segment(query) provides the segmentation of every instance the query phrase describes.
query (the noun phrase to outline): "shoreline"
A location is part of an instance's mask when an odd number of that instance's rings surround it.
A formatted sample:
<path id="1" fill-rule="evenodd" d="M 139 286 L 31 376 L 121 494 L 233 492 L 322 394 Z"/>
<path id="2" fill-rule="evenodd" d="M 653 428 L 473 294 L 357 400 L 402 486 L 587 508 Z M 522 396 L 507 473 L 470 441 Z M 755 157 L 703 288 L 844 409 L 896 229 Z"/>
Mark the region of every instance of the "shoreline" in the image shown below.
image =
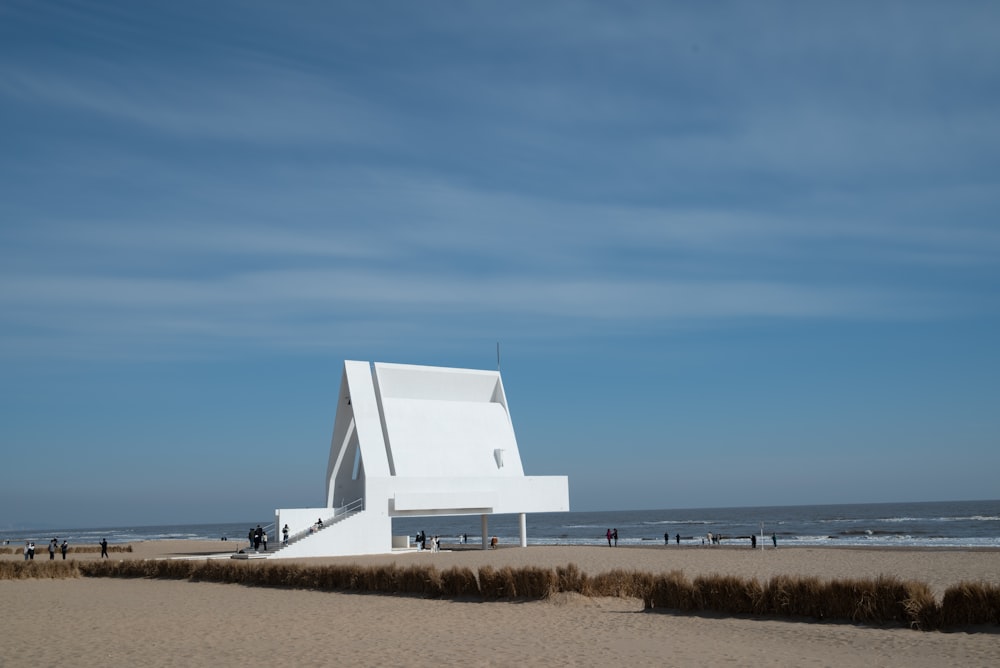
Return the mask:
<path id="1" fill-rule="evenodd" d="M 530 543 L 525 549 L 553 548 L 560 549 L 607 549 L 681 551 L 695 550 L 700 551 L 728 550 L 748 552 L 752 551 L 765 552 L 792 550 L 847 550 L 908 552 L 915 551 L 938 552 L 948 551 L 961 552 L 1000 552 L 1000 546 L 984 546 L 978 545 L 958 546 L 902 545 L 847 545 L 827 544 L 819 545 L 779 544 L 777 548 L 770 546 L 752 548 L 748 545 L 727 543 L 711 545 L 691 544 L 676 545 L 672 543 L 668 546 L 651 541 L 647 544 L 624 543 L 609 548 L 605 543 L 595 542 L 591 544 L 571 543 Z M 247 540 L 225 540 L 206 538 L 159 538 L 108 543 L 109 548 L 130 546 L 174 544 L 213 545 L 212 553 L 225 551 L 236 552 L 246 544 Z M 462 552 L 469 551 L 483 551 L 478 543 L 458 543 L 441 541 L 442 551 Z M 75 543 L 71 548 L 86 548 L 88 552 L 99 548 L 99 543 Z M 13 542 L 0 547 L 19 551 L 23 545 Z M 519 545 L 500 543 L 496 549 L 520 549 Z M 44 549 L 47 544 L 35 542 Z"/>
<path id="2" fill-rule="evenodd" d="M 530 544 L 523 548 L 517 545 L 500 543 L 496 548 L 484 549 L 477 544 L 450 543 L 442 541 L 439 554 L 452 553 L 504 552 L 510 550 L 564 550 L 568 551 L 609 550 L 648 551 L 666 554 L 695 552 L 700 553 L 724 552 L 757 553 L 815 551 L 845 551 L 899 553 L 969 553 L 1000 554 L 1000 546 L 978 546 L 846 545 L 785 545 L 750 548 L 746 545 L 723 544 L 709 545 L 688 545 L 626 544 L 610 547 L 604 544 Z M 193 538 L 175 539 L 161 539 L 139 540 L 108 544 L 109 551 L 126 558 L 166 558 L 193 553 L 212 555 L 235 553 L 246 549 L 246 541 Z M 341 557 L 300 558 L 296 561 L 306 561 L 311 559 L 380 557 L 414 553 L 434 554 L 430 549 L 422 551 L 412 548 L 398 549 L 389 554 L 358 555 Z M 77 544 L 70 546 L 69 554 L 80 556 L 100 552 L 99 544 Z M 0 552 L 0 558 L 20 558 L 22 545 L 2 546 L 14 552 Z M 47 555 L 46 544 L 36 542 L 36 560 Z M 121 551 L 130 547 L 132 551 Z"/>

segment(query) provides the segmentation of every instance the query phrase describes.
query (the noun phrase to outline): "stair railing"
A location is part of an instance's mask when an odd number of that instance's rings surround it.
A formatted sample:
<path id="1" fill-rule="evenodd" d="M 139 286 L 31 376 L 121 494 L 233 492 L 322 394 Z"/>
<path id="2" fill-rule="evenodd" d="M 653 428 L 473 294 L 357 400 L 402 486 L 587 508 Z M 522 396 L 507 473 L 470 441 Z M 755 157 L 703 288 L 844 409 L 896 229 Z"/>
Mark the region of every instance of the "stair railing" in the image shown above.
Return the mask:
<path id="1" fill-rule="evenodd" d="M 332 509 L 334 513 L 326 518 L 320 518 L 321 523 L 318 522 L 302 530 L 289 534 L 288 544 L 290 545 L 303 538 L 323 530 L 364 509 L 364 497 L 351 501 L 338 508 Z"/>

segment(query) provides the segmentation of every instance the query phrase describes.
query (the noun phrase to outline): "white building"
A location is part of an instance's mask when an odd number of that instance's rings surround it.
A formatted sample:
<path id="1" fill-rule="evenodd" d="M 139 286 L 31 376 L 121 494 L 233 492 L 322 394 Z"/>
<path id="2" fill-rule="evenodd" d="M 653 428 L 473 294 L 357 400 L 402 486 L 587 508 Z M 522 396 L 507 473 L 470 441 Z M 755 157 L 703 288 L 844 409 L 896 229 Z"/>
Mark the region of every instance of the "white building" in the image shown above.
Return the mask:
<path id="1" fill-rule="evenodd" d="M 282 558 L 386 553 L 409 545 L 409 537 L 392 537 L 392 517 L 480 514 L 484 549 L 488 539 L 489 514 L 520 514 L 520 544 L 526 546 L 526 512 L 569 511 L 568 478 L 564 476 L 525 476 L 500 374 L 492 371 L 345 361 L 328 463 L 325 508 L 276 509 L 274 538 L 280 539 L 282 526 L 289 525 L 291 544 L 272 556 Z"/>

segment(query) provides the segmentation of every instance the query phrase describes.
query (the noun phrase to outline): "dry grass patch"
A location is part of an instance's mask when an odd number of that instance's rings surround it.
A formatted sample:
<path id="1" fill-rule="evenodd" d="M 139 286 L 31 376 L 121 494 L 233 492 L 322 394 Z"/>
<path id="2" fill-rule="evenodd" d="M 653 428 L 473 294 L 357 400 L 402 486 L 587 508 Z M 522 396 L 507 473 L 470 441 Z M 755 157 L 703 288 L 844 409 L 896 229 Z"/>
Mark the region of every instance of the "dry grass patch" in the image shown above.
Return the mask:
<path id="1" fill-rule="evenodd" d="M 724 614 L 750 614 L 878 624 L 897 624 L 925 630 L 1000 623 L 1000 585 L 964 582 L 947 589 L 940 605 L 926 583 L 899 580 L 893 577 L 823 581 L 814 577 L 778 576 L 763 584 L 756 580 L 727 575 L 698 576 L 692 583 L 679 570 L 655 575 L 643 572 L 616 569 L 590 577 L 573 564 L 555 569 L 481 566 L 476 575 L 470 568 L 454 567 L 440 573 L 433 565 L 337 565 L 315 566 L 272 562 L 254 563 L 230 560 L 0 561 L 0 579 L 100 577 L 172 579 L 331 591 L 353 591 L 433 597 L 542 600 L 563 593 L 595 597 L 641 598 L 646 609 L 670 609 L 684 612 L 707 611 Z"/>
<path id="2" fill-rule="evenodd" d="M 79 578 L 81 574 L 76 561 L 57 561 L 49 560 L 36 562 L 30 561 L 0 561 L 0 580 L 43 579 Z"/>
<path id="3" fill-rule="evenodd" d="M 629 570 L 616 569 L 611 571 L 594 576 L 590 579 L 588 590 L 582 593 L 594 596 L 647 599 L 653 587 L 654 577 L 648 573 Z"/>
<path id="4" fill-rule="evenodd" d="M 505 567 L 499 571 L 492 566 L 486 565 L 479 568 L 478 573 L 478 578 L 481 596 L 486 600 L 509 599 L 516 598 L 517 594 L 514 584 L 511 567 Z"/>
<path id="5" fill-rule="evenodd" d="M 950 627 L 986 624 L 1000 624 L 1000 586 L 981 582 L 962 582 L 957 585 L 948 588 L 945 592 L 940 609 L 941 627 Z"/>
<path id="6" fill-rule="evenodd" d="M 910 581 L 905 583 L 906 597 L 903 602 L 907 618 L 911 627 L 918 630 L 931 630 L 941 628 L 942 624 L 941 615 L 941 606 L 937 601 L 932 591 L 928 585 L 922 582 Z"/>
<path id="7" fill-rule="evenodd" d="M 730 575 L 712 575 L 695 578 L 692 586 L 694 602 L 699 609 L 736 614 L 760 614 L 764 609 L 764 589 L 756 579 L 746 580 Z"/>
<path id="8" fill-rule="evenodd" d="M 475 574 L 469 567 L 457 567 L 457 566 L 442 572 L 440 577 L 441 585 L 441 592 L 443 596 L 452 597 L 479 597 L 480 593 L 479 584 Z"/>
<path id="9" fill-rule="evenodd" d="M 589 576 L 582 572 L 576 564 L 571 563 L 563 567 L 557 567 L 556 571 L 557 581 L 557 591 L 566 592 L 582 593 L 589 588 Z"/>
<path id="10" fill-rule="evenodd" d="M 691 612 L 699 609 L 699 599 L 695 594 L 695 590 L 692 584 L 680 571 L 675 570 L 668 573 L 664 573 L 654 577 L 648 596 L 644 600 L 644 608 L 649 609 L 670 609 Z"/>

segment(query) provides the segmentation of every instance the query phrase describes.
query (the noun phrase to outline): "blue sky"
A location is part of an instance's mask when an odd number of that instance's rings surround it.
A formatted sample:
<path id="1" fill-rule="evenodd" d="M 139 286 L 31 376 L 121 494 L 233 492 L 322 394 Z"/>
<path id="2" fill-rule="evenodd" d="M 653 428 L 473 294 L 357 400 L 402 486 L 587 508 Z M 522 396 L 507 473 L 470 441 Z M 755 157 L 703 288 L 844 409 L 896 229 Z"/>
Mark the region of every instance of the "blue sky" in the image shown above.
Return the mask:
<path id="1" fill-rule="evenodd" d="M 3 453 L 0 526 L 262 521 L 276 508 L 320 505 L 343 359 L 493 368 L 500 341 L 504 381 L 527 473 L 569 475 L 573 510 L 629 509 L 996 498 L 1000 493 L 1000 120 L 1000 7 L 994 3 L 344 2 L 13 2 L 0 6 L 0 443 Z"/>

